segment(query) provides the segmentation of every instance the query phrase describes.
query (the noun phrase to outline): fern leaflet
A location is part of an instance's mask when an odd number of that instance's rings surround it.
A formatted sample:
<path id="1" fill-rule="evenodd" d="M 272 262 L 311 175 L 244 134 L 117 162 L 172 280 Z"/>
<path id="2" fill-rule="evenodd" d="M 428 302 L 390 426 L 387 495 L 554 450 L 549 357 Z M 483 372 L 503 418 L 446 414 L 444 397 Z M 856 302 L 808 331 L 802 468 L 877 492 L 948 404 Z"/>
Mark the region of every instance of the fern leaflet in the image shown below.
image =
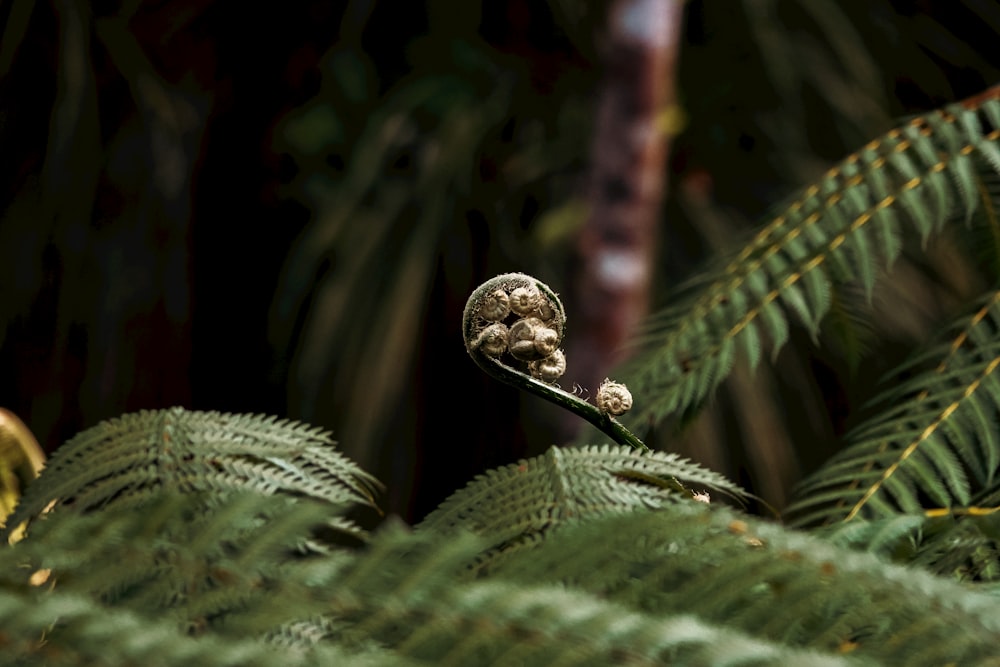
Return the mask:
<path id="1" fill-rule="evenodd" d="M 636 395 L 653 397 L 628 417 L 633 425 L 653 422 L 698 405 L 728 374 L 738 351 L 756 364 L 765 334 L 775 356 L 789 338 L 789 311 L 815 336 L 831 304 L 834 279 L 843 276 L 858 277 L 870 299 L 880 267 L 890 267 L 900 251 L 905 221 L 925 240 L 955 214 L 968 220 L 978 208 L 982 170 L 1000 172 L 1000 85 L 975 98 L 914 119 L 870 143 L 834 167 L 819 182 L 806 188 L 782 213 L 769 223 L 731 260 L 701 274 L 676 296 L 675 304 L 653 317 L 637 342 L 643 347 L 619 374 Z"/>
<path id="2" fill-rule="evenodd" d="M 1000 393 L 1000 291 L 991 293 L 972 316 L 961 320 L 953 339 L 908 363 L 901 371 L 917 369 L 928 356 L 942 359 L 936 367 L 890 389 L 876 399 L 889 408 L 845 436 L 848 445 L 798 487 L 787 513 L 793 525 L 812 525 L 859 519 L 883 519 L 899 514 L 922 514 L 927 507 L 959 508 L 973 503 L 975 494 L 996 494 L 1000 461 L 1000 438 L 996 430 Z"/>

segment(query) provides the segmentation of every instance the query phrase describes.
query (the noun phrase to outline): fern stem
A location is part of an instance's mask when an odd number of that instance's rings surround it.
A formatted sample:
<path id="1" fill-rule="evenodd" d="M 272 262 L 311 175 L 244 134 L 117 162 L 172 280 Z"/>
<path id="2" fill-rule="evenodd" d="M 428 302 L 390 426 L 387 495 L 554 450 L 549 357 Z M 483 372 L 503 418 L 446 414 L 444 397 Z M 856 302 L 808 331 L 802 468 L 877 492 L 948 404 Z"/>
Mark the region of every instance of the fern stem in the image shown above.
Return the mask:
<path id="1" fill-rule="evenodd" d="M 602 431 L 617 443 L 645 452 L 651 451 L 642 441 L 620 422 L 609 415 L 600 411 L 597 407 L 557 387 L 539 381 L 522 372 L 476 350 L 470 349 L 470 355 L 483 370 L 496 379 L 540 397 L 576 414 Z"/>

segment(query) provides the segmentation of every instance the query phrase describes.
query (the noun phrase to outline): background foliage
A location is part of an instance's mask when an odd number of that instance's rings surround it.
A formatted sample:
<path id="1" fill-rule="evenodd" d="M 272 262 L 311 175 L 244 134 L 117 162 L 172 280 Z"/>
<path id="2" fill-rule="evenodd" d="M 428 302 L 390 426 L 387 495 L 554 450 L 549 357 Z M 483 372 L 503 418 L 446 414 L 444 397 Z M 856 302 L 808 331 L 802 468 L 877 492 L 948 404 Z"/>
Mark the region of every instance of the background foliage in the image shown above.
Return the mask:
<path id="1" fill-rule="evenodd" d="M 463 356 L 458 325 L 465 296 L 482 278 L 508 270 L 530 271 L 556 287 L 572 274 L 573 208 L 587 164 L 605 6 L 576 2 L 486 2 L 456 11 L 452 3 L 358 0 L 342 4 L 305 1 L 278 11 L 239 8 L 243 28 L 232 30 L 230 3 L 14 1 L 0 7 L 0 179 L 7 195 L 0 203 L 0 402 L 22 416 L 48 449 L 95 421 L 135 409 L 172 406 L 288 414 L 335 430 L 348 452 L 388 484 L 387 510 L 419 518 L 474 473 L 545 449 L 555 438 L 550 414 L 483 377 Z M 659 299 L 706 256 L 731 245 L 772 206 L 902 117 L 967 96 L 997 80 L 998 3 L 986 0 L 951 3 L 747 1 L 734 6 L 688 2 L 677 78 L 685 120 L 674 142 L 658 272 Z M 904 254 L 869 306 L 851 302 L 839 333 L 817 350 L 804 330 L 792 329 L 790 346 L 752 379 L 738 370 L 696 422 L 657 425 L 656 444 L 692 456 L 781 506 L 793 483 L 828 457 L 874 380 L 993 279 L 990 239 L 941 239 L 929 257 Z"/>

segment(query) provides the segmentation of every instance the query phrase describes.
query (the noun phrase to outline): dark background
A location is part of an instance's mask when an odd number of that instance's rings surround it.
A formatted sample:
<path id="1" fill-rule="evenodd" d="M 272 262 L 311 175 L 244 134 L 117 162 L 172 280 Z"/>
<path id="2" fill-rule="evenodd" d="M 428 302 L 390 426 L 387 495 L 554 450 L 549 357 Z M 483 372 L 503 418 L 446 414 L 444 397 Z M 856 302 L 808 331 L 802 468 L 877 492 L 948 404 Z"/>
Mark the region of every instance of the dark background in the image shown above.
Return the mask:
<path id="1" fill-rule="evenodd" d="M 600 44 L 607 5 L 580 1 L 467 3 L 388 0 L 254 4 L 208 0 L 96 2 L 14 0 L 0 7 L 0 405 L 17 412 L 49 451 L 95 421 L 135 410 L 172 406 L 282 415 L 328 426 L 348 453 L 388 483 L 384 507 L 412 519 L 421 516 L 479 471 L 544 451 L 554 440 L 553 413 L 487 378 L 466 358 L 458 329 L 466 295 L 487 276 L 510 270 L 533 272 L 558 290 L 572 273 L 573 227 L 557 215 L 581 190 L 602 71 Z M 724 242 L 734 244 L 773 206 L 845 154 L 892 126 L 893 119 L 962 99 L 1000 81 L 1000 3 L 983 0 L 952 2 L 687 2 L 676 84 L 684 119 L 669 160 L 656 300 Z M 779 502 L 788 483 L 827 454 L 871 381 L 985 279 L 932 258 L 914 270 L 935 279 L 908 307 L 893 301 L 867 362 L 851 370 L 849 350 L 813 350 L 803 337 L 763 381 L 783 426 L 756 443 L 729 388 L 712 404 L 710 429 L 657 436 Z M 768 487 L 768 466 L 786 471 Z"/>

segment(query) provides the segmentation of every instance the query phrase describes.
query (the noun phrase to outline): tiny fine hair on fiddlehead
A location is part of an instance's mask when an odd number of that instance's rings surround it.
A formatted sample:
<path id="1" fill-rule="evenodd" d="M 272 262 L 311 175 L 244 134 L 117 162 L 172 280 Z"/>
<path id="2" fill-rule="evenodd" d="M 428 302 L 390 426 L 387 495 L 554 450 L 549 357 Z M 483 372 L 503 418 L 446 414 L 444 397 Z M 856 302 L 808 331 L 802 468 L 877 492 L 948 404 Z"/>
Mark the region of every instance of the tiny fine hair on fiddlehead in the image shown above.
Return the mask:
<path id="1" fill-rule="evenodd" d="M 466 348 L 473 360 L 490 375 L 504 382 L 544 398 L 579 415 L 619 443 L 644 451 L 649 451 L 645 444 L 614 418 L 631 408 L 632 398 L 625 385 L 606 379 L 597 392 L 597 406 L 561 389 L 556 383 L 566 370 L 568 361 L 561 347 L 566 321 L 564 308 L 556 293 L 544 283 L 529 275 L 518 273 L 507 273 L 492 278 L 475 289 L 467 301 L 463 319 L 463 331 Z"/>

